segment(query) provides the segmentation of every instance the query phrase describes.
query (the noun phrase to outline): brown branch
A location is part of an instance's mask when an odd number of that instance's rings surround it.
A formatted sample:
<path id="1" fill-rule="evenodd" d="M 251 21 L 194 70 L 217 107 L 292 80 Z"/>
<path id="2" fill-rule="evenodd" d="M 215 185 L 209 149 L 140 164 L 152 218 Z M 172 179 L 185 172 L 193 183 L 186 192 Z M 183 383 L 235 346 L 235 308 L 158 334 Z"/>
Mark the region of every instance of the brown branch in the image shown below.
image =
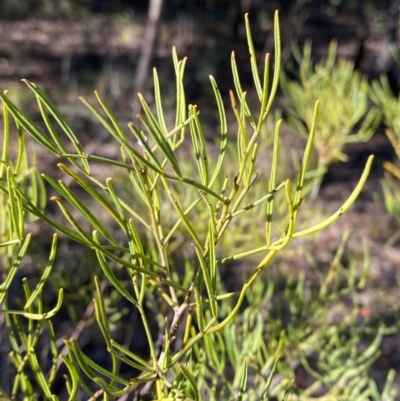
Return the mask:
<path id="1" fill-rule="evenodd" d="M 134 89 L 135 95 L 132 102 L 132 107 L 133 115 L 136 115 L 140 110 L 140 103 L 136 94 L 143 90 L 144 84 L 148 76 L 150 64 L 153 57 L 157 34 L 159 29 L 160 19 L 163 2 L 163 0 L 150 0 L 147 21 L 145 34 L 143 39 L 140 57 L 137 65 Z"/>

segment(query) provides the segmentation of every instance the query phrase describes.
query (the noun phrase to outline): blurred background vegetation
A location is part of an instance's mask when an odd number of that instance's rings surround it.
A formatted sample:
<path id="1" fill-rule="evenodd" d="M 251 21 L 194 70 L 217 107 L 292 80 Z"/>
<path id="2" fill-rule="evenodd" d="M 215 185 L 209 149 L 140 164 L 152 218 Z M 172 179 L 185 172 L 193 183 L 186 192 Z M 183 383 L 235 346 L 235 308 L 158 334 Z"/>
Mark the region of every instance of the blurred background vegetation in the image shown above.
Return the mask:
<path id="1" fill-rule="evenodd" d="M 289 61 L 293 42 L 301 45 L 307 37 L 313 41 L 313 56 L 318 57 L 326 54 L 329 42 L 335 38 L 339 41 L 339 54 L 354 60 L 355 66 L 370 76 L 388 72 L 393 83 L 399 78 L 387 46 L 397 41 L 398 0 L 277 0 L 271 1 L 253 0 L 167 0 L 135 1 L 119 0 L 3 0 L 0 5 L 0 80 L 24 77 L 36 81 L 45 81 L 59 84 L 81 94 L 83 90 L 96 88 L 108 94 L 119 107 L 129 104 L 135 109 L 134 93 L 142 89 L 153 64 L 163 71 L 166 85 L 172 72 L 170 63 L 164 63 L 165 59 L 170 59 L 170 48 L 175 45 L 179 53 L 189 56 L 187 76 L 189 93 L 194 100 L 204 95 L 203 79 L 210 74 L 214 75 L 218 82 L 230 82 L 230 74 L 226 74 L 225 61 L 230 52 L 245 47 L 243 16 L 245 12 L 250 12 L 256 47 L 260 52 L 271 51 L 273 42 L 271 32 L 273 11 L 279 9 L 283 30 L 284 58 Z M 147 62 L 141 67 L 141 60 L 148 58 Z M 154 29 L 154 38 L 147 31 Z M 244 51 L 237 54 L 247 57 Z"/>
<path id="2" fill-rule="evenodd" d="M 211 88 L 204 84 L 210 74 L 217 80 L 223 96 L 227 100 L 232 81 L 226 62 L 230 57 L 231 51 L 235 51 L 245 90 L 251 83 L 251 74 L 246 60 L 248 52 L 245 38 L 243 14 L 249 11 L 257 55 L 261 61 L 262 54 L 273 51 L 272 19 L 275 8 L 280 11 L 282 31 L 284 69 L 288 72 L 288 79 L 299 79 L 297 71 L 301 61 L 293 50 L 296 45 L 300 50 L 308 38 L 312 44 L 312 61 L 317 62 L 328 55 L 329 44 L 334 39 L 338 40 L 337 55 L 351 61 L 351 66 L 371 80 L 387 73 L 389 84 L 396 94 L 399 88 L 400 68 L 394 61 L 391 52 L 397 47 L 398 35 L 399 0 L 270 0 L 153 0 L 149 1 L 73 0 L 3 0 L 0 4 L 0 87 L 9 89 L 11 98 L 19 105 L 29 108 L 33 95 L 18 81 L 23 77 L 38 84 L 62 107 L 64 113 L 72 119 L 71 124 L 95 147 L 105 141 L 95 131 L 88 115 L 76 102 L 77 96 L 92 96 L 93 90 L 98 90 L 115 110 L 118 117 L 125 121 L 131 121 L 140 109 L 135 93 L 143 92 L 147 99 L 152 100 L 151 67 L 157 67 L 164 94 L 172 93 L 174 87 L 171 48 L 176 45 L 178 54 L 188 56 L 185 85 L 189 102 L 199 103 L 208 124 L 211 138 L 218 119 L 207 113 L 213 94 Z M 387 142 L 377 149 L 386 159 L 394 156 Z M 115 151 L 102 143 L 102 151 L 111 153 Z M 174 97 L 166 97 L 165 106 L 171 106 Z M 278 100 L 278 107 L 285 103 L 281 95 Z"/>

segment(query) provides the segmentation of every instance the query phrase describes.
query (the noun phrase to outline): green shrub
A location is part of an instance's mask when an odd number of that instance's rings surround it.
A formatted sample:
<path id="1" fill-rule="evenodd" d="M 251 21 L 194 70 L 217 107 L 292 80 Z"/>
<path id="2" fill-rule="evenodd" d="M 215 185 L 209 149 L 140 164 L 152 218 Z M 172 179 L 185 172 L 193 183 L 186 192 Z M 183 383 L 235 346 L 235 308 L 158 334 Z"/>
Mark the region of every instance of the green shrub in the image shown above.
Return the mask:
<path id="1" fill-rule="evenodd" d="M 215 80 L 210 77 L 220 118 L 219 157 L 211 159 L 197 107 L 186 103 L 183 79 L 186 59 L 180 60 L 174 50 L 173 59 L 176 75 L 176 100 L 175 125 L 166 127 L 157 73 L 154 69 L 155 110 L 139 95 L 144 114 L 138 117 L 143 130 L 128 123 L 129 135 L 97 92 L 98 107 L 81 99 L 120 147 L 120 160 L 85 153 L 83 146 L 55 105 L 42 90 L 32 83 L 25 81 L 35 95 L 47 133 L 10 101 L 6 94 L 0 94 L 3 104 L 4 136 L 0 182 L 2 208 L 1 245 L 2 278 L 0 304 L 7 328 L 13 379 L 10 392 L 0 389 L 0 398 L 59 399 L 53 388 L 61 359 L 66 368 L 65 387 L 69 400 L 86 398 L 119 398 L 129 393 L 137 399 L 173 400 L 228 399 L 236 400 L 311 399 L 319 390 L 336 400 L 393 397 L 392 373 L 382 394 L 367 374 L 386 329 L 382 327 L 372 335 L 365 325 L 358 325 L 356 310 L 339 324 L 325 317 L 339 297 L 363 288 L 367 274 L 357 277 L 356 263 L 345 269 L 340 263 L 340 251 L 326 277 L 320 275 L 317 288 L 311 294 L 302 273 L 297 282 L 287 278 L 283 295 L 277 305 L 284 305 L 288 312 L 273 311 L 274 277 L 266 272 L 273 260 L 292 240 L 324 229 L 349 209 L 359 194 L 368 176 L 373 158 L 369 158 L 362 177 L 351 195 L 337 212 L 324 221 L 299 231 L 296 225 L 301 213 L 305 179 L 315 138 L 318 102 L 315 106 L 307 142 L 295 188 L 286 180 L 278 183 L 280 120 L 274 130 L 271 168 L 267 178 L 255 170 L 259 150 L 258 141 L 278 88 L 280 65 L 279 23 L 275 17 L 275 63 L 271 89 L 269 83 L 269 54 L 265 59 L 264 71 L 260 78 L 247 18 L 246 25 L 254 84 L 259 100 L 257 111 L 245 99 L 233 54 L 232 65 L 235 91 L 230 92 L 231 105 L 236 119 L 237 131 L 229 135 L 225 108 Z M 28 255 L 30 236 L 28 222 L 35 218 L 42 220 L 71 240 L 93 251 L 101 269 L 94 279 L 94 311 L 108 357 L 108 366 L 89 358 L 82 350 L 76 337 L 64 341 L 69 353 L 60 355 L 52 320 L 62 307 L 63 289 L 59 289 L 56 305 L 49 309 L 42 296 L 56 259 L 57 237 L 54 233 L 48 264 L 36 286 L 24 278 L 22 282 L 23 294 L 15 294 L 11 287 L 22 262 Z M 24 137 L 30 137 L 52 154 L 63 159 L 57 167 L 72 179 L 71 185 L 28 167 Z M 264 210 L 263 246 L 254 248 L 252 239 L 231 231 L 246 225 L 233 225 L 256 207 Z M 134 337 L 147 343 L 139 352 L 116 340 L 120 329 L 127 330 L 132 324 L 119 306 L 122 301 L 139 316 L 134 328 Z M 223 278 L 238 271 L 237 260 L 256 254 L 260 259 L 242 271 L 243 279 L 233 291 L 228 290 Z M 43 180 L 60 194 L 50 198 L 59 208 L 65 220 L 52 217 L 44 211 Z M 295 368 L 301 364 L 315 380 L 306 390 L 292 386 Z M 275 220 L 276 196 L 281 191 L 287 207 L 284 224 Z M 12 138 L 10 114 L 17 128 L 19 143 L 17 159 L 13 160 L 8 151 Z M 234 247 L 221 246 L 223 238 L 242 237 L 247 249 L 237 253 Z M 236 143 L 235 168 L 226 156 L 228 143 L 233 137 Z M 372 340 L 364 352 L 358 354 L 357 343 L 367 333 Z M 49 363 L 39 360 L 40 342 L 45 337 Z M 96 166 L 106 166 L 114 177 L 107 177 Z M 318 352 L 317 367 L 310 366 L 309 361 Z M 19 308 L 10 307 L 20 297 L 25 299 Z M 256 187 L 259 191 L 254 199 L 249 197 Z M 363 271 L 368 271 L 367 253 Z M 122 368 L 132 369 L 127 376 Z"/>
<path id="2" fill-rule="evenodd" d="M 313 109 L 311 105 L 319 98 L 322 106 L 317 118 L 317 130 L 314 145 L 315 149 L 314 162 L 315 170 L 312 174 L 311 187 L 316 188 L 332 162 L 337 161 L 346 161 L 347 157 L 343 152 L 344 146 L 349 142 L 367 141 L 376 130 L 380 122 L 381 117 L 378 109 L 368 105 L 369 93 L 369 86 L 366 78 L 362 76 L 360 72 L 354 70 L 354 65 L 351 61 L 343 59 L 336 61 L 337 41 L 331 41 L 329 49 L 328 57 L 313 65 L 311 58 L 311 42 L 306 42 L 302 55 L 297 48 L 294 54 L 299 64 L 298 80 L 291 80 L 286 76 L 282 81 L 282 88 L 287 97 L 288 123 L 295 133 L 306 137 L 313 122 Z"/>
<path id="3" fill-rule="evenodd" d="M 390 87 L 387 77 L 383 76 L 378 80 L 372 82 L 370 94 L 372 99 L 377 105 L 381 107 L 383 116 L 383 120 L 386 126 L 385 132 L 392 145 L 395 152 L 400 161 L 400 99 L 395 97 Z M 385 162 L 384 165 L 386 172 L 384 177 L 381 181 L 384 205 L 388 213 L 392 216 L 400 223 L 400 191 L 399 187 L 400 173 L 400 169 L 390 162 Z M 396 242 L 400 234 L 400 229 L 389 239 L 389 242 Z"/>

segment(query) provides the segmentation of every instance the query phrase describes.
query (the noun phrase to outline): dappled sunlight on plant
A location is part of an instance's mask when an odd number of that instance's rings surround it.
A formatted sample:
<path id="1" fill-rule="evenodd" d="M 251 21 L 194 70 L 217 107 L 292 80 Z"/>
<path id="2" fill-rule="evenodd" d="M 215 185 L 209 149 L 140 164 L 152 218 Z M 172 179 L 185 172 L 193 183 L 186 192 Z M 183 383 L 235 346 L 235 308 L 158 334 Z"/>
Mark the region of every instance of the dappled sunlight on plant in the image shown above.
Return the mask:
<path id="1" fill-rule="evenodd" d="M 352 128 L 366 111 L 362 108 L 347 115 L 351 127 L 333 144 L 329 158 L 321 147 L 321 133 L 330 123 L 319 117 L 320 101 L 309 98 L 307 120 L 307 140 L 294 177 L 281 163 L 286 163 L 286 154 L 280 150 L 281 119 L 268 120 L 279 84 L 281 51 L 279 20 L 276 12 L 274 26 L 275 46 L 273 76 L 270 80 L 270 54 L 265 55 L 262 73 L 259 72 L 247 15 L 245 20 L 254 88 L 258 98 L 258 105 L 249 104 L 239 76 L 235 53 L 231 58 L 234 88 L 229 95 L 235 126 L 230 136 L 226 108 L 215 79 L 210 76 L 220 128 L 217 158 L 211 157 L 197 106 L 187 104 L 183 81 L 186 59 L 179 59 L 174 48 L 172 57 L 176 78 L 175 123 L 167 124 L 158 74 L 153 69 L 154 103 L 151 107 L 140 93 L 142 112 L 138 117 L 139 122 L 123 127 L 101 95 L 95 92 L 96 104 L 84 98 L 80 99 L 119 148 L 118 157 L 108 157 L 87 151 L 59 109 L 43 90 L 30 81 L 24 81 L 35 96 L 45 130 L 33 121 L 4 94 L 0 94 L 4 109 L 5 132 L 8 138 L 11 116 L 18 128 L 21 154 L 25 152 L 24 135 L 35 140 L 41 147 L 61 160 L 56 166 L 70 180 L 56 180 L 51 172 L 40 176 L 56 194 L 50 198 L 63 216 L 63 220 L 46 213 L 41 202 L 32 200 L 37 191 L 24 192 L 5 149 L 0 174 L 4 182 L 0 187 L 7 222 L 0 246 L 12 254 L 14 247 L 21 248 L 16 260 L 9 266 L 0 296 L 5 300 L 30 237 L 25 226 L 27 214 L 45 222 L 77 245 L 94 252 L 99 267 L 87 316 L 94 314 L 102 339 L 106 363 L 87 354 L 75 332 L 64 341 L 64 350 L 59 357 L 54 334 L 50 334 L 52 362 L 50 375 L 44 374 L 36 359 L 35 343 L 39 334 L 33 327 L 35 320 L 51 328 L 51 319 L 61 308 L 64 290 L 60 287 L 56 307 L 43 311 L 41 290 L 52 270 L 57 242 L 55 234 L 44 276 L 34 290 L 23 284 L 27 301 L 22 311 L 3 308 L 10 330 L 12 358 L 18 377 L 13 386 L 11 397 L 58 399 L 51 388 L 61 360 L 67 369 L 65 388 L 70 400 L 88 396 L 105 400 L 128 396 L 164 400 L 236 399 L 265 400 L 275 397 L 284 400 L 311 400 L 320 393 L 333 400 L 355 399 L 370 396 L 377 400 L 381 394 L 367 372 L 377 357 L 381 338 L 390 331 L 383 326 L 372 329 L 358 319 L 357 292 L 364 290 L 369 268 L 367 250 L 361 271 L 350 257 L 348 264 L 341 262 L 346 237 L 326 273 L 316 274 L 316 285 L 310 285 L 303 272 L 284 279 L 283 292 L 275 293 L 277 282 L 268 270 L 294 239 L 316 234 L 336 221 L 351 208 L 366 183 L 374 159 L 371 155 L 355 188 L 335 213 L 315 221 L 309 218 L 310 206 L 303 202 L 313 149 L 319 150 L 324 166 L 338 158 Z M 236 290 L 228 291 L 223 274 L 238 266 L 240 260 L 249 263 Z M 141 349 L 134 349 L 118 329 L 132 326 L 130 310 L 135 311 L 134 338 L 143 342 Z M 375 111 L 366 118 L 357 137 L 366 139 L 378 117 Z M 301 386 L 293 381 L 301 365 L 312 379 L 309 385 Z M 40 396 L 34 393 L 29 375 L 24 372 L 28 360 L 41 390 Z M 393 396 L 391 372 L 382 396 Z M 17 319 L 21 314 L 27 319 L 27 335 Z M 341 316 L 341 310 L 348 306 L 344 296 L 351 297 L 350 312 Z M 368 345 L 359 353 L 358 343 L 368 335 Z M 355 77 L 357 91 L 362 89 L 361 78 Z M 13 335 L 11 318 L 20 330 Z M 113 167 L 102 172 L 92 166 Z M 18 334 L 24 350 L 14 340 Z M 257 162 L 261 157 L 270 159 L 268 163 Z"/>
<path id="2" fill-rule="evenodd" d="M 295 133 L 303 136 L 307 136 L 312 123 L 313 113 L 312 105 L 318 98 L 321 102 L 321 110 L 318 116 L 316 135 L 314 143 L 316 158 L 314 165 L 315 171 L 311 172 L 312 188 L 317 188 L 320 181 L 333 161 L 346 161 L 347 157 L 343 152 L 344 146 L 350 142 L 356 142 L 367 141 L 376 130 L 381 118 L 379 110 L 375 107 L 368 107 L 368 100 L 369 86 L 366 78 L 358 71 L 354 71 L 354 64 L 350 61 L 342 59 L 336 61 L 337 41 L 331 41 L 328 57 L 313 65 L 311 58 L 311 42 L 306 42 L 302 53 L 296 48 L 294 54 L 296 60 L 299 64 L 299 71 L 296 75 L 299 81 L 291 79 L 284 74 L 281 84 L 283 91 L 287 97 L 288 123 Z"/>

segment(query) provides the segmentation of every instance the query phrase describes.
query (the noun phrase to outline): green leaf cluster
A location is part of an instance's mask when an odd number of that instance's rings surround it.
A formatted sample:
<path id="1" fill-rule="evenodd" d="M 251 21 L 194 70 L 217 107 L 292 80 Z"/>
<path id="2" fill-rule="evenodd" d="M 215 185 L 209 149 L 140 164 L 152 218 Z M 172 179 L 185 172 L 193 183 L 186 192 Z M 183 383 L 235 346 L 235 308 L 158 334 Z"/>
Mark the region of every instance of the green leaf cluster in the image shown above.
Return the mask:
<path id="1" fill-rule="evenodd" d="M 318 146 L 324 122 L 318 123 L 319 101 L 310 100 L 313 112 L 308 116 L 307 141 L 294 185 L 289 178 L 280 181 L 280 119 L 271 132 L 272 154 L 260 154 L 260 141 L 278 89 L 281 66 L 279 21 L 275 14 L 275 48 L 273 74 L 270 79 L 270 54 L 265 56 L 263 69 L 260 75 L 247 16 L 246 27 L 252 74 L 258 101 L 257 108 L 249 103 L 241 82 L 234 53 L 231 59 L 234 89 L 230 93 L 230 105 L 236 129 L 230 133 L 226 107 L 214 77 L 209 77 L 219 117 L 218 157 L 213 160 L 197 106 L 187 104 L 183 79 L 186 62 L 173 51 L 176 86 L 175 122 L 167 125 L 157 70 L 153 72 L 155 105 L 151 105 L 139 94 L 143 114 L 138 115 L 139 124 L 130 123 L 124 128 L 100 94 L 96 93 L 96 105 L 86 99 L 80 99 L 119 148 L 119 157 L 114 159 L 86 152 L 84 146 L 54 103 L 44 91 L 31 82 L 24 81 L 35 96 L 43 124 L 33 121 L 2 92 L 4 127 L 2 161 L 0 166 L 1 234 L 1 263 L 0 312 L 6 323 L 15 377 L 10 393 L 0 389 L 0 398 L 58 399 L 52 388 L 61 363 L 66 367 L 65 388 L 70 401 L 85 397 L 109 399 L 131 396 L 137 399 L 172 400 L 227 399 L 269 400 L 313 399 L 316 392 L 326 389 L 326 399 L 379 399 L 380 394 L 367 372 L 378 353 L 378 346 L 387 330 L 383 327 L 371 335 L 365 325 L 356 324 L 356 310 L 339 324 L 326 318 L 333 302 L 345 294 L 351 294 L 364 287 L 368 268 L 367 252 L 361 277 L 357 273 L 357 263 L 343 268 L 340 262 L 343 246 L 338 252 L 326 276 L 318 276 L 319 289 L 310 294 L 303 274 L 296 282 L 289 278 L 281 302 L 286 305 L 290 322 L 284 324 L 285 314 L 272 311 L 275 280 L 267 269 L 293 239 L 316 233 L 333 223 L 351 207 L 363 188 L 371 168 L 373 156 L 369 158 L 358 184 L 337 212 L 320 222 L 300 230 L 297 226 L 302 210 L 305 185 L 313 149 Z M 59 289 L 56 305 L 49 309 L 43 302 L 43 290 L 51 278 L 58 240 L 54 233 L 48 263 L 33 289 L 26 278 L 22 280 L 23 300 L 19 309 L 11 307 L 12 291 L 22 260 L 27 257 L 30 238 L 29 223 L 35 219 L 45 222 L 66 238 L 92 250 L 99 268 L 94 280 L 93 306 L 95 318 L 107 351 L 109 368 L 84 353 L 78 339 L 72 336 L 64 341 L 67 353 L 62 352 L 51 321 L 63 306 L 63 288 Z M 221 246 L 241 224 L 234 225 L 253 210 L 260 210 L 263 220 L 262 247 L 247 241 L 245 251 Z M 116 340 L 116 322 L 125 315 L 114 307 L 122 299 L 138 316 L 136 336 L 144 337 L 148 351 L 145 355 Z M 61 160 L 56 166 L 72 181 L 56 180 L 49 174 L 38 174 L 34 162 L 27 160 L 26 137 Z M 260 257 L 243 273 L 243 281 L 237 291 L 227 291 L 221 268 L 236 269 L 239 260 L 253 255 Z M 301 363 L 315 380 L 311 386 L 302 390 L 293 385 L 294 369 Z M 45 184 L 59 194 L 51 197 L 63 219 L 58 219 L 45 211 Z M 39 360 L 39 340 L 44 337 L 49 341 L 50 368 Z M 13 133 L 10 127 L 15 127 L 19 146 L 16 161 L 10 157 L 9 146 Z M 257 171 L 257 160 L 270 157 L 271 166 L 266 175 Z M 357 345 L 367 333 L 373 340 L 363 353 L 358 352 Z M 286 205 L 283 221 L 276 218 L 278 199 Z M 390 373 L 383 395 L 393 396 L 393 377 Z M 320 353 L 316 369 L 308 363 L 315 349 Z M 233 162 L 227 158 L 228 143 L 233 141 L 235 150 Z M 98 174 L 98 166 L 106 167 L 113 175 Z M 304 318 L 313 315 L 314 321 L 308 327 Z M 343 138 L 335 150 L 335 158 L 340 154 Z M 353 78 L 359 87 L 363 86 L 361 78 Z M 369 130 L 376 113 L 367 120 Z M 122 374 L 123 368 L 130 368 L 131 375 Z M 364 112 L 354 111 L 357 121 Z M 257 186 L 257 196 L 251 196 Z"/>
<path id="2" fill-rule="evenodd" d="M 369 107 L 369 85 L 366 78 L 358 71 L 354 69 L 354 63 L 348 60 L 342 59 L 336 61 L 337 41 L 331 41 L 327 58 L 313 65 L 311 58 L 311 43 L 306 41 L 302 54 L 298 48 L 294 46 L 294 58 L 299 64 L 298 72 L 295 73 L 297 79 L 291 79 L 285 74 L 281 82 L 283 91 L 287 97 L 288 122 L 294 132 L 305 137 L 313 122 L 313 111 L 311 105 L 319 98 L 322 107 L 317 119 L 317 131 L 314 143 L 315 151 L 314 171 L 312 174 L 315 178 L 312 185 L 321 180 L 331 163 L 335 161 L 346 161 L 347 157 L 343 152 L 344 146 L 350 142 L 368 141 L 376 130 L 381 120 L 380 110 L 376 107 Z"/>

